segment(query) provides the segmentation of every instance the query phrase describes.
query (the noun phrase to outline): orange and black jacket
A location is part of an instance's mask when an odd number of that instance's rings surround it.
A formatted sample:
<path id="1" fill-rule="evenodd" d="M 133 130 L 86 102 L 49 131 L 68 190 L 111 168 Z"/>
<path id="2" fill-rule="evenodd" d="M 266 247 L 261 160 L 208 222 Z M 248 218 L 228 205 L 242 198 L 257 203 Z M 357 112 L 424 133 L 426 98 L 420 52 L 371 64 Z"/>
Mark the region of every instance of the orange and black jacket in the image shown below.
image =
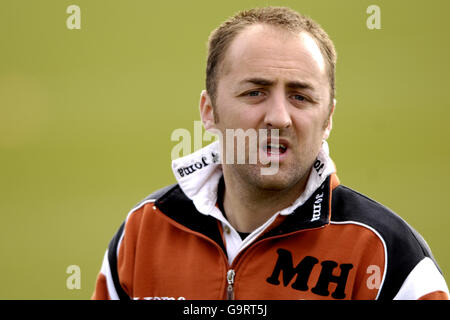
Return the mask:
<path id="1" fill-rule="evenodd" d="M 341 185 L 334 171 L 330 170 L 326 173 L 315 172 L 320 183 L 302 203 L 287 214 L 277 214 L 254 234 L 251 240 L 237 244 L 238 249 L 231 256 L 229 246 L 234 246 L 231 234 L 236 232 L 214 216 L 197 210 L 201 207 L 199 200 L 188 197 L 183 189 L 184 181 L 157 191 L 145 199 L 131 211 L 109 244 L 97 281 L 93 299 L 141 299 L 145 300 L 164 299 L 317 299 L 377 299 L 381 300 L 404 299 L 448 299 L 448 289 L 441 272 L 423 238 L 399 216 L 380 204 L 353 190 Z M 188 179 L 206 169 L 199 166 L 191 173 L 180 171 L 179 166 L 173 170 Z M 220 177 L 216 167 L 215 185 Z M 329 159 L 323 159 L 324 163 L 331 167 Z M 203 156 L 204 165 L 209 162 Z"/>

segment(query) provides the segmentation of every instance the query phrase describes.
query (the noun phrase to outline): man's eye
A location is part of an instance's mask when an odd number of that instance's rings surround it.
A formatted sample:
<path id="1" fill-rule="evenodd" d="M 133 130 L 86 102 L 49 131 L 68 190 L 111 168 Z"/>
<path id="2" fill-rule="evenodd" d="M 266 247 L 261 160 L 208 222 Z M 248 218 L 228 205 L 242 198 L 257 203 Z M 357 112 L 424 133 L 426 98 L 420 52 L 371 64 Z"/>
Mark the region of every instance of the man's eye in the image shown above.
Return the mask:
<path id="1" fill-rule="evenodd" d="M 249 96 L 250 96 L 254 97 L 262 95 L 263 94 L 259 91 L 251 91 L 246 94 Z"/>
<path id="2" fill-rule="evenodd" d="M 306 99 L 304 96 L 300 95 L 295 95 L 292 97 L 296 100 L 301 101 L 305 101 Z"/>

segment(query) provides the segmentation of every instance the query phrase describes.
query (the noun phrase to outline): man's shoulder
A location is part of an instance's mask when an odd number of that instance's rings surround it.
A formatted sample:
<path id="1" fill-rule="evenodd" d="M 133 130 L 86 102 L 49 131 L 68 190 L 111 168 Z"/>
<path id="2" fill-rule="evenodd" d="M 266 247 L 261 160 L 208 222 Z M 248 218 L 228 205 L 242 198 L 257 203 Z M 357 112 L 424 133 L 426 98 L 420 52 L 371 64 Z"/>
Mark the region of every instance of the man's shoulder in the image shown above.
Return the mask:
<path id="1" fill-rule="evenodd" d="M 344 185 L 339 185 L 333 190 L 332 197 L 333 214 L 332 219 L 336 221 L 353 220 L 360 222 L 390 222 L 394 221 L 397 223 L 405 223 L 405 221 L 397 214 L 386 206 L 367 196 L 355 190 Z"/>
<path id="2" fill-rule="evenodd" d="M 428 246 L 420 234 L 401 217 L 391 209 L 363 194 L 343 185 L 339 185 L 333 192 L 332 201 L 332 212 L 331 221 L 336 223 L 353 222 L 361 224 L 371 228 L 380 234 L 386 242 L 390 242 L 394 241 L 398 244 L 406 241 L 412 245 L 420 247 L 426 255 L 429 250 Z"/>
<path id="3" fill-rule="evenodd" d="M 168 185 L 150 193 L 150 194 L 140 201 L 138 203 L 135 207 L 139 207 L 143 205 L 142 204 L 151 202 L 155 202 L 179 187 L 177 183 L 173 183 L 175 184 Z"/>
<path id="4" fill-rule="evenodd" d="M 157 207 L 161 207 L 163 203 L 165 208 L 170 202 L 172 206 L 176 205 L 181 206 L 183 205 L 183 200 L 185 201 L 189 200 L 185 195 L 177 183 L 165 186 L 152 192 L 147 196 L 135 204 L 128 213 L 125 221 L 133 220 L 135 223 L 139 223 L 139 221 L 144 213 L 145 212 L 150 213 Z M 177 201 L 178 198 L 181 201 Z"/>
<path id="5" fill-rule="evenodd" d="M 185 226 L 190 226 L 203 224 L 202 222 L 207 215 L 196 214 L 198 212 L 193 202 L 184 192 L 178 183 L 176 183 L 164 187 L 153 192 L 142 200 L 131 210 L 130 214 L 139 212 L 142 213 L 151 213 L 157 208 L 160 213 Z M 213 219 L 212 217 L 208 217 L 207 221 Z"/>
<path id="6" fill-rule="evenodd" d="M 381 293 L 381 297 L 392 299 L 407 276 L 416 265 L 425 258 L 430 258 L 440 270 L 434 258 L 428 245 L 421 235 L 400 216 L 387 207 L 363 194 L 345 186 L 341 185 L 334 189 L 332 197 L 332 207 L 331 224 L 357 224 L 367 228 L 374 232 L 382 240 L 386 253 L 386 257 L 387 275 L 383 291 Z"/>

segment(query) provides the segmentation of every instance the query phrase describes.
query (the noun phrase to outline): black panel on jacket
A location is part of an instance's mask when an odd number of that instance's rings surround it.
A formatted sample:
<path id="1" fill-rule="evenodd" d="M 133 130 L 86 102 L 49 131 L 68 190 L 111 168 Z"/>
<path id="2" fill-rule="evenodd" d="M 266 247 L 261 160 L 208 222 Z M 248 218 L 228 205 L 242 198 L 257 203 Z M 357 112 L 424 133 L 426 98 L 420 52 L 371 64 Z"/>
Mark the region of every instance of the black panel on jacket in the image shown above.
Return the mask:
<path id="1" fill-rule="evenodd" d="M 387 271 L 384 283 L 381 289 L 379 299 L 393 299 L 408 275 L 411 271 L 423 258 L 428 257 L 434 260 L 429 247 L 421 236 L 399 216 L 386 207 L 347 187 L 340 185 L 333 191 L 332 198 L 332 220 L 337 222 L 352 221 L 361 223 L 369 226 L 378 232 L 385 242 L 387 249 Z"/>
<path id="2" fill-rule="evenodd" d="M 159 208 L 163 213 L 175 221 L 192 230 L 200 233 L 210 238 L 220 246 L 225 253 L 226 251 L 218 225 L 218 221 L 214 217 L 205 215 L 198 212 L 192 200 L 187 197 L 178 185 L 176 185 L 156 200 L 155 206 Z"/>
<path id="3" fill-rule="evenodd" d="M 116 291 L 120 300 L 129 300 L 129 297 L 120 284 L 117 265 L 117 250 L 120 239 L 124 231 L 125 222 L 123 222 L 109 244 L 108 251 L 108 260 L 110 267 L 111 274 Z"/>

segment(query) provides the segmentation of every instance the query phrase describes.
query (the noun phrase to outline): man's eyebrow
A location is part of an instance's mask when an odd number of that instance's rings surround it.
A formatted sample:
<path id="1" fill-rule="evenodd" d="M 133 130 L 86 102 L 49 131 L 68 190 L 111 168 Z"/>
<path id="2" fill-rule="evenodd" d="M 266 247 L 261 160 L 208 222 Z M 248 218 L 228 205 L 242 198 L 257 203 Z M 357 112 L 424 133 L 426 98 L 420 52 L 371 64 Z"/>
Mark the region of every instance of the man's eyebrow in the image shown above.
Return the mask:
<path id="1" fill-rule="evenodd" d="M 243 80 L 238 83 L 243 84 L 247 84 L 247 83 L 264 86 L 270 86 L 275 84 L 276 82 L 274 81 L 262 78 L 249 78 Z M 286 84 L 287 89 L 288 88 L 293 89 L 306 89 L 313 90 L 314 86 L 308 82 L 298 81 L 291 81 Z"/>
<path id="2" fill-rule="evenodd" d="M 288 82 L 286 86 L 291 89 L 306 89 L 313 90 L 314 88 L 315 87 L 311 84 L 307 82 L 295 81 L 291 81 L 293 82 Z"/>
<path id="3" fill-rule="evenodd" d="M 276 82 L 262 78 L 247 78 L 249 79 L 245 79 L 239 82 L 239 84 L 247 84 L 247 83 L 264 86 L 270 86 L 274 84 Z"/>

